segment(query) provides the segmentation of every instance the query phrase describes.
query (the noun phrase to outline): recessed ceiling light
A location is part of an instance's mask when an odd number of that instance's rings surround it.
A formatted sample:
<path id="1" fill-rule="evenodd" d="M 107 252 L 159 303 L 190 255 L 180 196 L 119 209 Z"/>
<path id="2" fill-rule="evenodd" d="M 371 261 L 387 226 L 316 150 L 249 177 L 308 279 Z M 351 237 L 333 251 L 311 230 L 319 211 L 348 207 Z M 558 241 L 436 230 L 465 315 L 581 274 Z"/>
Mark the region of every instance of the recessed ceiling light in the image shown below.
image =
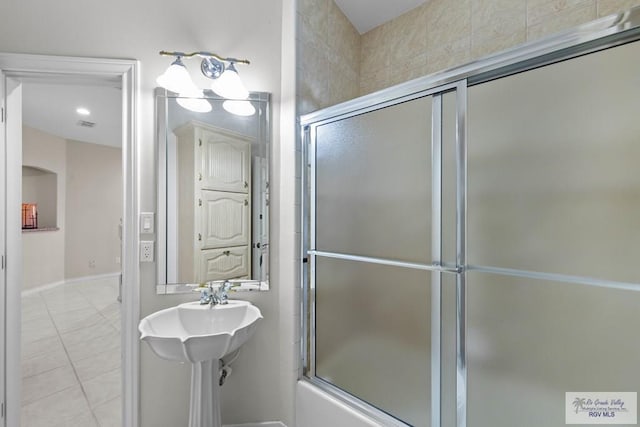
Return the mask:
<path id="1" fill-rule="evenodd" d="M 82 107 L 78 107 L 76 110 L 77 113 L 81 115 L 86 116 L 90 115 L 90 111 L 86 108 Z"/>

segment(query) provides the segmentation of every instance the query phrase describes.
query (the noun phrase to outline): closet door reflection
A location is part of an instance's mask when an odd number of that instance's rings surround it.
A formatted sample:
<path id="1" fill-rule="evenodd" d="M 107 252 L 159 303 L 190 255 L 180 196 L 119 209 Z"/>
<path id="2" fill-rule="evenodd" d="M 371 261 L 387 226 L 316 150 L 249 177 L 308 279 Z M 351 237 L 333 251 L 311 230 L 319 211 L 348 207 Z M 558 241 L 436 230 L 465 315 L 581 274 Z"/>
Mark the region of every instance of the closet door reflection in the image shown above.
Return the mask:
<path id="1" fill-rule="evenodd" d="M 633 43 L 486 83 L 469 88 L 468 201 L 468 262 L 467 285 L 468 427 L 556 427 L 565 426 L 565 392 L 636 392 L 640 378 L 636 365 L 640 355 L 635 332 L 640 301 L 640 265 L 637 260 L 640 243 L 640 175 L 636 169 L 640 154 L 640 44 Z"/>

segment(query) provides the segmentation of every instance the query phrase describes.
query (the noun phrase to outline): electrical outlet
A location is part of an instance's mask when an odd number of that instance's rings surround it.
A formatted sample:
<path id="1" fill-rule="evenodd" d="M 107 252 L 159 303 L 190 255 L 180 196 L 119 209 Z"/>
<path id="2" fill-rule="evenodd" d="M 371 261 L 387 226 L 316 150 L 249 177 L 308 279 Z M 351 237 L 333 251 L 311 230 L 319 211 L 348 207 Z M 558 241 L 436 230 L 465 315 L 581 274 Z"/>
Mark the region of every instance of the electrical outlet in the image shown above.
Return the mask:
<path id="1" fill-rule="evenodd" d="M 154 241 L 140 241 L 140 262 L 154 262 Z"/>

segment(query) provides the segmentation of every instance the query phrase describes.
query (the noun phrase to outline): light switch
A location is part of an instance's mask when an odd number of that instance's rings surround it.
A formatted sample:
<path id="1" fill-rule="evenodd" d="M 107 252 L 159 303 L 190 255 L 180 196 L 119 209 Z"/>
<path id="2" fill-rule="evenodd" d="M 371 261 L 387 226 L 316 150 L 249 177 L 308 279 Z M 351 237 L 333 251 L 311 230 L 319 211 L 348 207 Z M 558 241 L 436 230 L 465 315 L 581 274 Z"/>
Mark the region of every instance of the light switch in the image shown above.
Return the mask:
<path id="1" fill-rule="evenodd" d="M 154 233 L 154 213 L 150 212 L 144 212 L 140 214 L 140 232 L 145 234 L 150 233 Z"/>

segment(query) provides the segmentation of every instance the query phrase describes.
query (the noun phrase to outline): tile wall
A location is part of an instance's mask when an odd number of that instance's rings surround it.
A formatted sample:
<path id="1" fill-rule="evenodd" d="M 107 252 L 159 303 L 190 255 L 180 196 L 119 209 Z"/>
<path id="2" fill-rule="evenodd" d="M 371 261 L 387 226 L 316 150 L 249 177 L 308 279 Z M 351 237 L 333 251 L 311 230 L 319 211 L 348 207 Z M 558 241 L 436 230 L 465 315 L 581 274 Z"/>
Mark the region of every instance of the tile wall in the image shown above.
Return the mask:
<path id="1" fill-rule="evenodd" d="M 361 36 L 338 7 L 333 0 L 298 0 L 297 23 L 297 76 L 298 114 L 304 114 L 357 97 L 359 92 L 360 52 Z"/>
<path id="2" fill-rule="evenodd" d="M 423 5 L 362 35 L 359 96 L 415 78 L 469 62 L 478 58 L 562 31 L 596 19 L 640 5 L 640 0 L 429 0 Z"/>
<path id="3" fill-rule="evenodd" d="M 298 19 L 297 42 L 298 49 L 297 74 L 298 114 L 304 114 L 419 77 L 469 62 L 487 55 L 533 40 L 615 13 L 640 5 L 640 0 L 429 0 L 423 5 L 389 22 L 360 35 L 332 0 L 298 0 Z"/>

